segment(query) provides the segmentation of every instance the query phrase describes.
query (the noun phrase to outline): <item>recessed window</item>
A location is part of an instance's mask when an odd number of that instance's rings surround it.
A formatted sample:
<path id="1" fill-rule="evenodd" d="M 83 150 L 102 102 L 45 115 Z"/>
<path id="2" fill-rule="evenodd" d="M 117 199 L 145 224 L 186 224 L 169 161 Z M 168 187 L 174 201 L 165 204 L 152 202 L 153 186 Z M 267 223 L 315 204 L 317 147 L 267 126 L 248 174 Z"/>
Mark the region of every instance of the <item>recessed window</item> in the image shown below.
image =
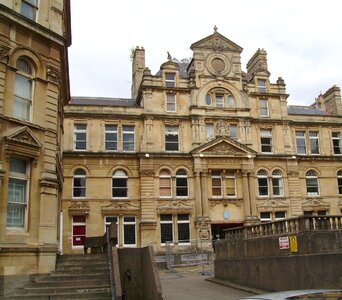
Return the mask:
<path id="1" fill-rule="evenodd" d="M 212 191 L 212 196 L 215 197 L 222 197 L 222 176 L 220 171 L 212 171 L 211 173 Z"/>
<path id="2" fill-rule="evenodd" d="M 296 131 L 296 137 L 297 153 L 300 154 L 305 154 L 307 153 L 306 148 L 306 143 L 305 132 L 303 131 Z"/>
<path id="3" fill-rule="evenodd" d="M 206 139 L 209 140 L 214 138 L 214 127 L 212 123 L 208 123 L 210 124 L 206 124 Z"/>
<path id="4" fill-rule="evenodd" d="M 258 92 L 261 93 L 265 93 L 267 92 L 266 85 L 266 80 L 260 79 L 257 80 L 258 88 Z"/>
<path id="5" fill-rule="evenodd" d="M 333 152 L 335 154 L 341 155 L 342 153 L 342 134 L 339 132 L 332 132 L 332 136 Z"/>
<path id="6" fill-rule="evenodd" d="M 136 220 L 135 216 L 124 216 L 123 219 L 123 246 L 129 246 L 131 247 L 136 246 Z"/>
<path id="7" fill-rule="evenodd" d="M 31 120 L 32 101 L 33 91 L 33 75 L 34 77 L 33 71 L 29 63 L 23 58 L 19 58 L 16 65 L 17 69 L 15 80 L 14 94 L 13 109 L 13 117 L 29 121 Z"/>
<path id="8" fill-rule="evenodd" d="M 273 196 L 283 196 L 284 194 L 284 185 L 282 173 L 280 170 L 274 170 L 272 173 L 272 188 Z"/>
<path id="9" fill-rule="evenodd" d="M 306 176 L 306 183 L 307 195 L 310 196 L 315 196 L 319 195 L 319 183 L 317 174 L 314 170 L 310 170 L 306 173 L 305 178 Z"/>
<path id="10" fill-rule="evenodd" d="M 21 14 L 31 20 L 35 21 L 38 8 L 38 0 L 21 0 Z"/>
<path id="11" fill-rule="evenodd" d="M 170 93 L 166 94 L 166 104 L 167 112 L 176 112 L 176 94 L 168 94 Z"/>
<path id="12" fill-rule="evenodd" d="M 172 182 L 170 172 L 167 170 L 161 170 L 159 174 L 159 193 L 160 197 L 171 197 L 172 195 Z"/>
<path id="13" fill-rule="evenodd" d="M 229 197 L 235 197 L 236 195 L 236 181 L 235 172 L 232 171 L 228 172 L 228 170 L 225 174 L 225 195 Z"/>
<path id="14" fill-rule="evenodd" d="M 115 198 L 127 198 L 128 196 L 128 178 L 126 173 L 122 170 L 116 170 L 113 175 L 112 180 L 112 197 Z"/>
<path id="15" fill-rule="evenodd" d="M 76 169 L 74 173 L 73 182 L 73 198 L 85 198 L 86 196 L 86 172 L 82 169 Z"/>
<path id="16" fill-rule="evenodd" d="M 160 222 L 161 240 L 161 244 L 166 244 L 164 243 L 169 242 L 173 243 L 173 221 L 172 214 L 161 214 L 160 217 Z"/>
<path id="17" fill-rule="evenodd" d="M 10 158 L 9 175 L 8 191 L 7 214 L 7 228 L 18 228 L 23 229 L 26 227 L 26 223 L 28 207 L 29 178 L 29 164 L 26 160 L 18 158 Z"/>
<path id="18" fill-rule="evenodd" d="M 261 99 L 259 100 L 260 110 L 260 116 L 264 117 L 268 117 L 269 116 L 268 99 Z"/>
<path id="19" fill-rule="evenodd" d="M 236 104 L 234 96 L 227 90 L 223 88 L 215 88 L 211 90 L 206 94 L 205 101 L 206 105 L 210 106 L 212 105 L 217 107 L 218 108 L 232 108 L 236 106 Z"/>
<path id="20" fill-rule="evenodd" d="M 211 105 L 212 103 L 212 99 L 211 95 L 207 94 L 206 97 L 206 103 L 207 105 Z"/>
<path id="21" fill-rule="evenodd" d="M 135 128 L 134 126 L 124 125 L 122 127 L 122 143 L 123 151 L 134 151 L 135 149 Z"/>
<path id="22" fill-rule="evenodd" d="M 117 125 L 113 125 L 107 124 L 105 126 L 105 149 L 108 151 L 117 151 L 118 149 L 118 132 Z"/>
<path id="23" fill-rule="evenodd" d="M 271 129 L 261 129 L 260 132 L 261 150 L 262 153 L 272 153 L 272 133 Z"/>
<path id="24" fill-rule="evenodd" d="M 342 195 L 342 170 L 341 170 L 337 172 L 337 178 L 338 190 L 338 194 L 341 195 Z"/>
<path id="25" fill-rule="evenodd" d="M 187 172 L 184 170 L 178 170 L 176 174 L 176 196 L 179 197 L 188 197 L 188 179 Z"/>
<path id="26" fill-rule="evenodd" d="M 190 245 L 190 214 L 160 214 L 160 224 L 161 244 L 164 245 L 168 242 L 173 244 L 173 243 L 178 241 L 178 245 Z M 174 239 L 174 236 L 176 236 L 177 240 Z"/>
<path id="27" fill-rule="evenodd" d="M 174 73 L 165 73 L 165 81 L 166 87 L 175 87 L 176 85 L 176 74 Z"/>
<path id="28" fill-rule="evenodd" d="M 268 175 L 266 171 L 264 170 L 260 170 L 259 172 L 258 170 L 257 176 L 258 180 L 258 184 L 259 196 L 263 197 L 268 196 L 269 196 L 269 184 Z"/>
<path id="29" fill-rule="evenodd" d="M 115 225 L 117 240 L 116 246 L 117 245 L 118 247 L 119 243 L 120 238 L 121 240 L 120 230 L 118 230 L 119 226 L 119 221 L 118 223 L 119 217 L 117 216 L 105 216 L 104 222 L 105 224 L 105 234 L 107 231 L 107 226 L 108 228 L 111 224 L 115 224 L 116 226 Z"/>
<path id="30" fill-rule="evenodd" d="M 179 151 L 179 127 L 177 126 L 166 126 L 165 129 L 165 150 L 168 151 Z"/>
<path id="31" fill-rule="evenodd" d="M 74 150 L 79 151 L 85 151 L 87 147 L 87 125 L 85 124 L 75 124 L 74 127 Z"/>

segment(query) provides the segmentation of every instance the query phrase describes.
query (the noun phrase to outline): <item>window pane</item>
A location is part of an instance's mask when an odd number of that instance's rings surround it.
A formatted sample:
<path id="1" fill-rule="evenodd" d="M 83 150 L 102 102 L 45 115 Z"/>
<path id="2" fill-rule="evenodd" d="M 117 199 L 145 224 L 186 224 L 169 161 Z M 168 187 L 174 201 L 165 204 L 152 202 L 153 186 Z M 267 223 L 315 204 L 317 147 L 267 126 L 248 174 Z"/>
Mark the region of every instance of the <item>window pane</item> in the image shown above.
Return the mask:
<path id="1" fill-rule="evenodd" d="M 124 224 L 124 244 L 127 245 L 135 245 L 136 243 L 135 225 L 136 224 Z"/>
<path id="2" fill-rule="evenodd" d="M 178 239 L 179 243 L 189 243 L 190 241 L 190 224 L 188 223 L 178 223 Z"/>
<path id="3" fill-rule="evenodd" d="M 172 223 L 170 224 L 161 224 L 161 243 L 163 244 L 167 242 L 167 241 L 172 242 L 173 242 L 173 236 L 172 227 Z"/>

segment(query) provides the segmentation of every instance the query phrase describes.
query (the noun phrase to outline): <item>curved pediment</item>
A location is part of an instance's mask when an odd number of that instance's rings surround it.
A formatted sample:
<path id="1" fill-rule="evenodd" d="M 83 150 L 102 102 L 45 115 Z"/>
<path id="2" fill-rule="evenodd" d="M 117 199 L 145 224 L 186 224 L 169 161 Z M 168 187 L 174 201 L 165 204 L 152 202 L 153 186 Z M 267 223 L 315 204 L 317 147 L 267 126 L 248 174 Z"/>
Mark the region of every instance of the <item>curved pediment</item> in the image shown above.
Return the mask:
<path id="1" fill-rule="evenodd" d="M 234 156 L 245 157 L 249 156 L 254 157 L 256 154 L 256 152 L 248 147 L 228 137 L 220 137 L 205 144 L 200 146 L 192 151 L 193 154 L 200 154 L 198 155 L 205 154 L 214 155 L 223 156 L 221 155 L 228 156 Z"/>

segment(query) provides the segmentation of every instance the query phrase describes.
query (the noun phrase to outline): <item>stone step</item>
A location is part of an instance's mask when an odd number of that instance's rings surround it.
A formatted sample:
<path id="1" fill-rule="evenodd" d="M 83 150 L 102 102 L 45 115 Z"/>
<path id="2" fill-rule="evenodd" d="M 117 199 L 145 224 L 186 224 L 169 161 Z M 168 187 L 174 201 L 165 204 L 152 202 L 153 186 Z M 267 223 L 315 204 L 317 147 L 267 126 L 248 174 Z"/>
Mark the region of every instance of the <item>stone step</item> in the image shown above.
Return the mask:
<path id="1" fill-rule="evenodd" d="M 107 261 L 107 254 L 71 254 L 67 255 L 58 255 L 57 258 L 57 262 L 74 261 L 99 261 L 104 260 L 102 261 Z"/>
<path id="2" fill-rule="evenodd" d="M 52 276 L 65 275 L 75 275 L 90 274 L 94 275 L 105 274 L 109 274 L 109 267 L 107 264 L 106 266 L 96 267 L 98 266 L 85 268 L 79 267 L 65 267 L 52 272 L 51 273 L 50 275 Z"/>
<path id="3" fill-rule="evenodd" d="M 44 291 L 25 291 L 27 290 L 20 291 L 15 294 L 9 296 L 5 298 L 11 300 L 15 299 L 40 300 L 52 300 L 52 299 L 56 300 L 73 299 L 73 300 L 78 299 L 111 299 L 111 292 L 109 287 L 105 288 L 96 288 L 80 290 L 78 291 L 63 289 L 53 291 L 48 289 Z"/>
<path id="4" fill-rule="evenodd" d="M 97 273 L 80 273 L 66 272 L 63 274 L 59 274 L 41 275 L 35 276 L 32 281 L 35 282 L 56 282 L 65 281 L 69 282 L 72 281 L 95 280 L 101 280 L 105 281 L 109 280 L 109 270 L 107 270 L 107 272 L 100 271 Z"/>
<path id="5" fill-rule="evenodd" d="M 51 286 L 48 285 L 44 286 L 40 285 L 40 286 L 25 287 L 24 289 L 26 295 L 55 295 L 66 294 L 70 293 L 83 295 L 87 293 L 102 292 L 110 292 L 110 284 L 108 283 L 90 283 L 90 282 L 86 285 L 74 285 L 65 286 L 67 285 Z"/>
<path id="6" fill-rule="evenodd" d="M 109 276 L 106 278 L 96 279 L 88 278 L 90 279 L 78 280 L 77 279 L 66 281 L 67 280 L 59 281 L 54 281 L 56 280 L 48 281 L 36 281 L 28 283 L 25 287 L 26 290 L 33 289 L 46 288 L 50 287 L 53 288 L 66 287 L 83 288 L 89 286 L 94 286 L 101 285 L 99 286 L 110 284 L 110 280 Z"/>

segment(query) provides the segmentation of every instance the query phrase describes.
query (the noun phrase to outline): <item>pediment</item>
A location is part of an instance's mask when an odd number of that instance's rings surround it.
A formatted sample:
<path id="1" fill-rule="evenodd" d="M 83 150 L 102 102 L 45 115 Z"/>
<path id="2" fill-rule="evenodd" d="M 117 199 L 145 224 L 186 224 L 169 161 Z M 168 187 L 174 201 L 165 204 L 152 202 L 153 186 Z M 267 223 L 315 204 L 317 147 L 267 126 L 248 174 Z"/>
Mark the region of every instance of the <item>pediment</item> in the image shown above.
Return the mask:
<path id="1" fill-rule="evenodd" d="M 216 31 L 211 35 L 192 44 L 190 48 L 191 50 L 198 49 L 212 49 L 215 51 L 220 51 L 218 52 L 227 51 L 233 51 L 242 52 L 243 48 L 239 46 Z"/>
<path id="2" fill-rule="evenodd" d="M 6 141 L 6 143 L 16 144 L 20 144 L 26 147 L 30 147 L 38 149 L 42 147 L 39 141 L 28 127 L 23 127 L 19 129 L 6 132 L 4 136 Z"/>
<path id="3" fill-rule="evenodd" d="M 256 152 L 244 145 L 228 137 L 220 137 L 215 139 L 193 150 L 192 154 L 204 154 L 217 155 L 238 156 L 243 157 L 249 155 L 255 156 Z"/>

